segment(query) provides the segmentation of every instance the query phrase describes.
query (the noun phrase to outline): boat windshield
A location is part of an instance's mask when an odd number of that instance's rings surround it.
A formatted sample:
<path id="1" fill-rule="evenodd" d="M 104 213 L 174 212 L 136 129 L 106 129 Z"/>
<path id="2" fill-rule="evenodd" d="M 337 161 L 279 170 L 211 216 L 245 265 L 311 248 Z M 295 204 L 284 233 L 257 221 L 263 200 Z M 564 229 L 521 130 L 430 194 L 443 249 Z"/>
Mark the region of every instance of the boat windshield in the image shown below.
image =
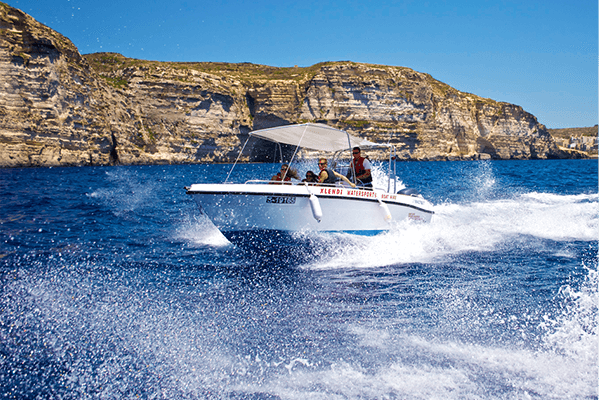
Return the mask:
<path id="1" fill-rule="evenodd" d="M 389 158 L 389 170 L 388 177 L 387 192 L 395 193 L 397 188 L 396 175 L 396 155 L 395 146 L 388 144 L 373 144 L 375 145 L 359 146 L 364 156 L 370 160 L 369 155 L 375 159 L 382 160 L 388 156 Z M 345 149 L 335 152 L 333 155 L 331 166 L 335 171 L 349 178 L 353 183 L 357 183 L 356 177 L 353 174 L 354 171 L 349 167 L 353 158 L 352 153 L 352 149 Z"/>

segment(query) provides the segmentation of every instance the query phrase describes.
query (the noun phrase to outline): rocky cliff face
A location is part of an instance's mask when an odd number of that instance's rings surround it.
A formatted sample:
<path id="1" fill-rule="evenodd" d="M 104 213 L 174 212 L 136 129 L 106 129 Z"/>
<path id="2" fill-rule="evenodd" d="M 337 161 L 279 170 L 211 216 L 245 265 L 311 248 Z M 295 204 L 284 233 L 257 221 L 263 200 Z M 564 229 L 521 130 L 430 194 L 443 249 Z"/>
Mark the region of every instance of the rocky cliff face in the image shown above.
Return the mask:
<path id="1" fill-rule="evenodd" d="M 117 54 L 93 54 L 82 57 L 69 40 L 20 11 L 0 2 L 0 167 L 34 166 L 228 162 L 234 161 L 250 130 L 298 122 L 321 122 L 344 129 L 373 141 L 395 144 L 402 159 L 432 160 L 494 158 L 501 159 L 553 158 L 563 156 L 544 126 L 519 106 L 494 101 L 458 91 L 428 75 L 407 68 L 340 62 L 319 64 L 306 68 L 278 68 L 249 64 L 203 63 L 167 63 L 129 59 Z M 272 154 L 268 144 L 252 143 L 241 159 L 247 161 L 264 160 Z"/>

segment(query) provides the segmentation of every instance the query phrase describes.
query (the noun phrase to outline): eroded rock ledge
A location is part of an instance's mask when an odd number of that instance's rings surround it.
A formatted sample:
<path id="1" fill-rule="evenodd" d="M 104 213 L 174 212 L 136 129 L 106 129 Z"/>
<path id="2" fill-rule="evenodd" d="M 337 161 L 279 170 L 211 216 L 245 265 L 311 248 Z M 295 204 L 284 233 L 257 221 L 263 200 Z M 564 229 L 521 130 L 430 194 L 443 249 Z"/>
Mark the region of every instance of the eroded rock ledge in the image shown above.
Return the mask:
<path id="1" fill-rule="evenodd" d="M 327 62 L 304 68 L 279 68 L 250 64 L 204 63 L 169 63 L 130 59 L 114 53 L 101 53 L 82 56 L 68 39 L 18 10 L 0 2 L 0 167 L 227 162 L 234 161 L 250 130 L 298 122 L 320 122 L 342 128 L 373 141 L 395 144 L 401 158 L 407 160 L 508 159 L 560 158 L 567 157 L 557 146 L 547 129 L 521 107 L 461 92 L 425 74 L 407 68 L 346 62 Z M 272 155 L 268 144 L 253 144 L 242 161 L 263 161 Z"/>

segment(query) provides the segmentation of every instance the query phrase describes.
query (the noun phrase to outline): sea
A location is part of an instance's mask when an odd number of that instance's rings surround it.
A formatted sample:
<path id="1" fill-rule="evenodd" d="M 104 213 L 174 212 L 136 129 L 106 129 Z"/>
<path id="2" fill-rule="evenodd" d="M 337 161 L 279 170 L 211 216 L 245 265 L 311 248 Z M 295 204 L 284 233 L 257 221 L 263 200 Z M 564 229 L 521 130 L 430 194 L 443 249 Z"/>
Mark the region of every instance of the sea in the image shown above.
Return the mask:
<path id="1" fill-rule="evenodd" d="M 599 197 L 597 160 L 535 160 L 515 161 L 398 162 L 398 185 L 415 189 L 436 206 L 432 223 L 401 222 L 377 236 L 300 232 L 290 235 L 283 245 L 259 237 L 248 248 L 230 244 L 204 215 L 183 187 L 198 183 L 234 181 L 271 177 L 281 166 L 272 164 L 217 165 L 136 166 L 0 169 L 0 399 L 598 399 L 598 284 Z M 385 164 L 375 163 L 375 180 L 385 180 Z M 302 176 L 311 165 L 299 165 Z"/>

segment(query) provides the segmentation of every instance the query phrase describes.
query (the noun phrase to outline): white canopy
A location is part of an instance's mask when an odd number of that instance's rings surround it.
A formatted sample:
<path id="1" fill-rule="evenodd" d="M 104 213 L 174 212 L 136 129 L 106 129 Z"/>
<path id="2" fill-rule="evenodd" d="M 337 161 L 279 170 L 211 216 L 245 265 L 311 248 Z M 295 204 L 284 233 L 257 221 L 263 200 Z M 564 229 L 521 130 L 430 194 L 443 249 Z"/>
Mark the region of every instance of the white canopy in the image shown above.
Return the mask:
<path id="1" fill-rule="evenodd" d="M 322 124 L 307 123 L 303 124 L 288 125 L 249 132 L 251 136 L 279 143 L 287 144 L 315 150 L 326 151 L 334 151 L 345 150 L 357 146 L 374 146 L 378 144 L 351 135 L 344 131 Z"/>

